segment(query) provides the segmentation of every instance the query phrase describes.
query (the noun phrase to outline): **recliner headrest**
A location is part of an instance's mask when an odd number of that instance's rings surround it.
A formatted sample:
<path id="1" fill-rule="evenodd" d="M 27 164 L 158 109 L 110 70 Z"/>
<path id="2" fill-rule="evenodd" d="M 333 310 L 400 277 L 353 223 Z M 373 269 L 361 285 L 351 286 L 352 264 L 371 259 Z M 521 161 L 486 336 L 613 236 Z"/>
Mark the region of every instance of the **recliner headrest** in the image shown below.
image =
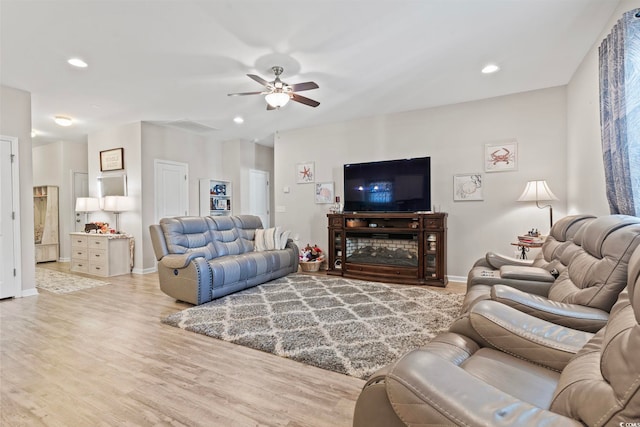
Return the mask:
<path id="1" fill-rule="evenodd" d="M 626 215 L 610 215 L 597 218 L 580 228 L 573 241 L 578 244 L 587 252 L 593 256 L 601 259 L 603 256 L 602 248 L 605 241 L 609 236 L 617 230 L 635 224 L 640 224 L 640 218 Z"/>
<path id="2" fill-rule="evenodd" d="M 558 241 L 563 242 L 573 239 L 575 235 L 581 227 L 597 217 L 590 215 L 572 215 L 561 218 L 553 225 L 550 231 L 550 235 Z"/>

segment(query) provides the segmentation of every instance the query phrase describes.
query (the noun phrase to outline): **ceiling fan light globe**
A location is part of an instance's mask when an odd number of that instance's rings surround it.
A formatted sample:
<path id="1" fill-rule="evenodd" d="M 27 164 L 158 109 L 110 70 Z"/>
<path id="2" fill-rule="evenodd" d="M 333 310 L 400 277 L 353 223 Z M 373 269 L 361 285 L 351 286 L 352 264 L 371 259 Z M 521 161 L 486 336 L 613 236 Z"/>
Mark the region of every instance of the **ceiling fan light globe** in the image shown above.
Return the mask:
<path id="1" fill-rule="evenodd" d="M 289 94 L 281 92 L 274 92 L 266 95 L 265 98 L 266 102 L 273 107 L 278 108 L 282 107 L 288 103 L 290 98 Z"/>

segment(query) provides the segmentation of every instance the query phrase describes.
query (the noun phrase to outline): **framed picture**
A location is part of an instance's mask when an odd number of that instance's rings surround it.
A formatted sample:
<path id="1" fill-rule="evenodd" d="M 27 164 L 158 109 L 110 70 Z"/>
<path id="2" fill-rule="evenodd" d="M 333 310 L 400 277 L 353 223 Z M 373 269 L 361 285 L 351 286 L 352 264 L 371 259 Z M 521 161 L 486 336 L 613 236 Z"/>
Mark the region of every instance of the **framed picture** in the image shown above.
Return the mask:
<path id="1" fill-rule="evenodd" d="M 312 183 L 315 181 L 314 168 L 314 162 L 306 162 L 304 163 L 300 163 L 296 165 L 296 183 Z"/>
<path id="2" fill-rule="evenodd" d="M 491 172 L 512 171 L 517 170 L 517 153 L 518 149 L 516 140 L 512 140 L 499 143 L 491 143 L 485 144 L 484 162 L 485 166 L 485 172 Z"/>
<path id="3" fill-rule="evenodd" d="M 334 182 L 326 182 L 324 183 L 316 183 L 315 188 L 315 202 L 321 204 L 333 203 L 334 197 Z"/>
<path id="4" fill-rule="evenodd" d="M 483 178 L 481 173 L 473 173 L 471 174 L 466 174 L 454 175 L 454 201 L 474 201 L 483 200 Z"/>
<path id="5" fill-rule="evenodd" d="M 124 169 L 124 163 L 123 148 L 117 148 L 108 150 L 100 151 L 100 171 L 105 171 L 120 170 Z"/>

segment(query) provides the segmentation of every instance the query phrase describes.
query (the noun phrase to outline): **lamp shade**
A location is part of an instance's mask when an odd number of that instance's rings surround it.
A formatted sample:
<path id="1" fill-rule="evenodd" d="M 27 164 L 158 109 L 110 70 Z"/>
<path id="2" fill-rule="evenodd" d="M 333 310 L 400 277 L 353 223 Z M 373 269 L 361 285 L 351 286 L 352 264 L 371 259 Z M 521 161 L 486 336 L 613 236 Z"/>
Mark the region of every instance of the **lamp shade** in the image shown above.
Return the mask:
<path id="1" fill-rule="evenodd" d="M 267 94 L 265 97 L 266 102 L 273 107 L 278 108 L 283 106 L 288 103 L 290 98 L 289 94 L 283 92 L 277 89 L 272 93 Z"/>
<path id="2" fill-rule="evenodd" d="M 523 192 L 517 201 L 541 201 L 558 200 L 558 198 L 553 194 L 545 180 L 528 181 Z"/>
<path id="3" fill-rule="evenodd" d="M 133 210 L 133 198 L 128 196 L 105 196 L 104 199 L 104 203 L 103 210 L 118 213 Z"/>
<path id="4" fill-rule="evenodd" d="M 100 210 L 100 204 L 98 198 L 86 197 L 79 197 L 76 199 L 75 212 L 92 212 Z"/>

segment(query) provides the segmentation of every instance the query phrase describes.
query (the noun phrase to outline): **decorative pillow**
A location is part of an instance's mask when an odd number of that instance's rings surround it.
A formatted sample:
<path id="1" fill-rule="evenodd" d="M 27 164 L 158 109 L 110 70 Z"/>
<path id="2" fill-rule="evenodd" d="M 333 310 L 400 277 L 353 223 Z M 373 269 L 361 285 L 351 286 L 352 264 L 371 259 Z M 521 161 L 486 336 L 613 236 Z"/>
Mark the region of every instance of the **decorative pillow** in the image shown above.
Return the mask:
<path id="1" fill-rule="evenodd" d="M 280 240 L 280 245 L 279 249 L 285 249 L 287 242 L 290 236 L 291 232 L 290 230 L 284 230 L 286 231 L 282 232 Z"/>
<path id="2" fill-rule="evenodd" d="M 256 229 L 255 231 L 254 244 L 255 251 L 262 251 L 266 250 L 265 241 L 265 230 L 263 229 Z"/>
<path id="3" fill-rule="evenodd" d="M 264 229 L 256 229 L 254 245 L 256 251 L 280 250 L 285 248 L 288 239 L 291 233 L 289 230 L 282 232 L 280 226 Z"/>
<path id="4" fill-rule="evenodd" d="M 273 250 L 278 249 L 279 239 L 279 226 L 274 228 L 267 228 L 264 233 L 264 241 L 266 250 Z"/>

